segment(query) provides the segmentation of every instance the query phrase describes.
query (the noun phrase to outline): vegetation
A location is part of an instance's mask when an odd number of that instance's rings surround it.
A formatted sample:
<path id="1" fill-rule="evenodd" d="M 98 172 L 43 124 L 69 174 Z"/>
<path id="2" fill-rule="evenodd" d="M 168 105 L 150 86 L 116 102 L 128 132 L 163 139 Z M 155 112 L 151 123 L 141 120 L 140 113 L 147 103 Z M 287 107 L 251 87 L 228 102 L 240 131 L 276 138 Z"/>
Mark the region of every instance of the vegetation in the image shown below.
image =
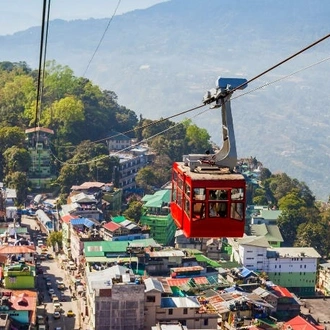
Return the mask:
<path id="1" fill-rule="evenodd" d="M 16 63 L 2 62 L 0 66 L 0 153 L 0 181 L 4 181 L 6 186 L 17 189 L 18 202 L 22 203 L 29 189 L 28 177 L 26 173 L 31 161 L 29 154 L 25 148 L 25 129 L 38 124 L 54 130 L 51 146 L 54 156 L 54 164 L 58 177 L 54 185 L 60 186 L 60 201 L 64 202 L 71 186 L 86 181 L 119 182 L 115 169 L 119 166 L 119 158 L 110 156 L 105 142 L 111 131 L 117 131 L 136 138 L 139 143 L 148 143 L 155 153 L 155 159 L 136 175 L 136 182 L 147 193 L 151 193 L 170 180 L 170 170 L 173 161 L 181 160 L 183 154 L 196 153 L 203 153 L 207 150 L 213 150 L 207 130 L 200 128 L 189 120 L 177 123 L 162 118 L 156 121 L 136 116 L 135 112 L 118 104 L 116 94 L 112 91 L 102 90 L 86 78 L 75 77 L 70 67 L 58 65 L 54 62 L 49 62 L 45 70 L 43 96 L 40 108 L 36 112 L 36 100 L 37 72 L 30 69 L 25 62 Z M 287 246 L 313 246 L 324 256 L 328 256 L 330 249 L 330 213 L 328 204 L 317 203 L 314 196 L 306 184 L 290 177 L 284 173 L 273 174 L 256 159 L 251 157 L 246 162 L 252 167 L 261 169 L 258 185 L 249 183 L 247 189 L 248 203 L 267 205 L 271 208 L 277 208 L 282 211 L 278 224 Z M 137 222 L 142 212 L 142 204 L 137 200 L 132 200 L 123 215 Z M 57 240 L 52 238 L 51 246 Z"/>

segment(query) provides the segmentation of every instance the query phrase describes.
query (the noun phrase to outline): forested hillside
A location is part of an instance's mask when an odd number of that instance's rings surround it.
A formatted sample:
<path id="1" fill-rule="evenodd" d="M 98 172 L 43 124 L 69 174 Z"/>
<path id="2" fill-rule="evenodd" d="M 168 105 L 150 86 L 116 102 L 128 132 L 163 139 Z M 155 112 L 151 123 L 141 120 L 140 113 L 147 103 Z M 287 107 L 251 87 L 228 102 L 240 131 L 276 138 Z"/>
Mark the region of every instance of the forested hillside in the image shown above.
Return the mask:
<path id="1" fill-rule="evenodd" d="M 329 33 L 328 26 L 330 2 L 310 0 L 275 1 L 259 0 L 242 1 L 196 0 L 171 0 L 149 8 L 114 17 L 96 54 L 94 53 L 110 19 L 95 19 L 70 21 L 56 20 L 51 22 L 49 29 L 47 57 L 62 65 L 67 65 L 79 76 L 87 77 L 104 89 L 113 91 L 118 95 L 120 102 L 137 114 L 154 120 L 183 111 L 199 104 L 205 92 L 214 86 L 214 82 L 218 76 L 251 78 Z M 329 174 L 330 152 L 328 141 L 329 123 L 328 112 L 330 80 L 324 75 L 329 65 L 328 57 L 329 39 L 255 81 L 249 87 L 246 95 L 237 98 L 232 102 L 237 141 L 237 149 L 240 157 L 252 156 L 263 160 L 273 172 L 282 171 L 307 183 L 318 197 L 326 200 L 329 195 L 330 178 Z M 25 61 L 33 68 L 37 67 L 39 57 L 40 27 L 35 27 L 9 36 L 1 37 L 0 60 L 15 61 Z M 194 113 L 192 119 L 198 126 L 206 128 L 213 141 L 219 144 L 221 128 L 220 114 L 212 111 L 198 116 Z"/>
<path id="2" fill-rule="evenodd" d="M 172 161 L 181 160 L 182 154 L 199 153 L 213 149 L 207 129 L 200 128 L 188 119 L 178 124 L 165 118 L 161 120 L 153 120 L 137 116 L 134 111 L 118 104 L 116 94 L 112 91 L 104 90 L 87 79 L 74 76 L 71 68 L 58 65 L 54 62 L 48 63 L 44 78 L 44 94 L 39 111 L 36 111 L 36 98 L 37 72 L 30 69 L 26 63 L 1 62 L 0 67 L 0 151 L 3 156 L 0 160 L 0 181 L 4 181 L 5 185 L 17 190 L 19 203 L 23 202 L 29 190 L 27 170 L 31 161 L 29 154 L 25 147 L 25 129 L 37 124 L 54 130 L 54 138 L 50 141 L 53 158 L 53 164 L 58 176 L 52 185 L 59 188 L 60 200 L 64 203 L 72 185 L 87 181 L 116 182 L 117 178 L 112 176 L 114 166 L 118 166 L 118 157 L 109 157 L 105 141 L 111 131 L 124 132 L 128 135 L 137 139 L 138 143 L 148 144 L 156 154 L 155 160 L 137 174 L 136 181 L 147 193 L 151 193 L 169 180 Z M 252 169 L 261 166 L 260 185 L 248 184 L 248 202 L 281 209 L 282 213 L 278 223 L 287 246 L 314 246 L 323 256 L 328 256 L 330 249 L 330 209 L 328 204 L 317 203 L 313 193 L 306 184 L 290 177 L 284 173 L 274 174 L 253 157 L 243 160 Z"/>

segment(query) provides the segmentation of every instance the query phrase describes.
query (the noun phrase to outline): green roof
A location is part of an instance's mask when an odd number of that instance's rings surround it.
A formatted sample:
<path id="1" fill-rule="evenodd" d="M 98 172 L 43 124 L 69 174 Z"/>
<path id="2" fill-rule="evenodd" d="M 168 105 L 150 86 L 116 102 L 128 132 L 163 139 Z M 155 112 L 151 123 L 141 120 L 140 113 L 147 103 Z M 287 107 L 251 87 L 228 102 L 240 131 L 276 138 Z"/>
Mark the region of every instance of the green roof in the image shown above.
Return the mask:
<path id="1" fill-rule="evenodd" d="M 143 239 L 131 241 L 102 241 L 84 242 L 84 251 L 85 257 L 101 257 L 106 256 L 107 252 L 109 254 L 114 253 L 112 254 L 126 253 L 126 249 L 130 243 L 135 242 L 133 243 L 138 243 L 145 247 L 151 246 L 155 246 L 157 245 L 154 239 Z"/>
<path id="2" fill-rule="evenodd" d="M 115 216 L 117 217 L 112 217 L 112 221 L 116 223 L 120 223 L 126 220 L 127 219 L 123 216 Z"/>
<path id="3" fill-rule="evenodd" d="M 28 232 L 27 228 L 25 227 L 0 227 L 0 234 L 5 234 L 3 233 L 8 232 L 12 229 L 14 229 L 17 234 L 27 234 Z"/>
<path id="4" fill-rule="evenodd" d="M 278 242 L 282 242 L 284 241 L 279 229 L 277 225 L 256 224 L 255 224 L 254 224 L 250 226 L 251 234 L 251 235 L 258 236 L 263 236 L 269 241 Z"/>
<path id="5" fill-rule="evenodd" d="M 202 254 L 195 254 L 195 257 L 198 262 L 206 262 L 208 265 L 213 267 L 216 268 L 222 267 L 223 266 L 219 263 L 215 261 L 210 259 Z"/>
<path id="6" fill-rule="evenodd" d="M 170 201 L 171 195 L 171 191 L 167 189 L 165 190 L 161 190 L 156 192 L 152 195 L 145 195 L 142 199 L 143 202 L 145 202 L 144 206 L 148 208 L 161 208 L 164 204 L 168 204 Z"/>

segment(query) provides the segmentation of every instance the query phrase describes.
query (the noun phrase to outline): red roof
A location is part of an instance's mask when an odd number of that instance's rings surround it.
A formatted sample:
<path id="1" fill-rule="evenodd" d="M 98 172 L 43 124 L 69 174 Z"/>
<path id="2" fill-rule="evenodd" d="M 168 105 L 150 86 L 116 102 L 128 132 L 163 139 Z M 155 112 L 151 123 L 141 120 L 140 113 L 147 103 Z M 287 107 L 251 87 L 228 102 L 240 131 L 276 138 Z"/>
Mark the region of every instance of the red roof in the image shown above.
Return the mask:
<path id="1" fill-rule="evenodd" d="M 289 329 L 290 326 L 292 330 L 302 330 L 300 329 L 307 330 L 324 330 L 325 328 L 325 326 L 313 324 L 309 323 L 307 320 L 302 317 L 298 315 L 299 316 L 297 316 L 285 323 L 283 329 Z"/>
<path id="2" fill-rule="evenodd" d="M 275 294 L 279 297 L 284 297 L 291 298 L 293 297 L 289 290 L 287 288 L 279 286 L 275 286 L 271 288 L 273 289 Z"/>
<path id="3" fill-rule="evenodd" d="M 77 218 L 76 216 L 73 216 L 69 214 L 65 215 L 61 217 L 62 222 L 67 223 L 67 224 L 70 223 L 71 220 Z"/>
<path id="4" fill-rule="evenodd" d="M 3 254 L 13 254 L 30 253 L 34 253 L 36 250 L 35 246 L 30 246 L 0 246 L 0 253 Z"/>
<path id="5" fill-rule="evenodd" d="M 203 284 L 209 284 L 209 282 L 206 277 L 194 277 L 193 279 L 195 283 L 200 285 Z"/>
<path id="6" fill-rule="evenodd" d="M 188 278 L 175 278 L 177 279 L 171 278 L 167 278 L 166 280 L 168 285 L 170 286 L 174 286 L 179 287 L 186 284 L 190 279 Z"/>
<path id="7" fill-rule="evenodd" d="M 109 222 L 103 225 L 104 228 L 112 232 L 113 232 L 118 229 L 122 227 L 122 226 L 112 221 L 110 222 Z"/>
<path id="8" fill-rule="evenodd" d="M 11 308 L 14 310 L 26 310 L 31 311 L 30 315 L 31 315 L 30 321 L 31 325 L 32 323 L 36 323 L 36 319 L 37 297 L 37 293 L 33 291 L 27 290 L 13 290 L 15 291 L 6 290 L 7 292 L 11 292 L 11 296 L 10 301 L 12 304 Z M 21 302 L 23 301 L 27 304 L 19 304 L 19 302 Z"/>

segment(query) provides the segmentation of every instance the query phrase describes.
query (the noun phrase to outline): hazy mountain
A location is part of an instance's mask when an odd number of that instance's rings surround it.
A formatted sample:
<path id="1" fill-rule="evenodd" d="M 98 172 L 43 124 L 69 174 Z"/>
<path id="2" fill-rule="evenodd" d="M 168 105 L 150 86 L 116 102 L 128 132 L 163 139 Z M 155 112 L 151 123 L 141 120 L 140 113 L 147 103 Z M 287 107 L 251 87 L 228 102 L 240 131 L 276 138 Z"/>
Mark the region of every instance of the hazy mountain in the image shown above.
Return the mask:
<path id="1" fill-rule="evenodd" d="M 212 0 L 173 0 L 142 10 L 137 10 L 115 17 L 111 22 L 102 42 L 98 48 L 99 42 L 109 23 L 109 19 L 95 19 L 70 21 L 56 20 L 50 23 L 48 40 L 47 59 L 55 59 L 59 64 L 71 66 L 77 76 L 86 76 L 102 88 L 115 91 L 119 98 L 119 103 L 148 118 L 156 119 L 172 115 L 199 105 L 205 92 L 213 87 L 217 77 L 244 77 L 250 79 L 323 37 L 329 33 L 330 2 L 313 0 L 280 0 L 276 1 L 260 0 L 234 0 L 230 1 Z M 329 159 L 330 154 L 329 113 L 328 109 L 330 80 L 328 76 L 330 61 L 319 62 L 329 56 L 330 37 L 312 48 L 251 83 L 245 91 L 246 95 L 235 94 L 232 101 L 238 157 L 254 156 L 273 172 L 282 171 L 308 184 L 317 197 L 325 199 L 330 194 Z M 25 61 L 33 68 L 38 66 L 40 34 L 40 26 L 8 36 L 1 37 L 0 60 Z M 192 119 L 200 126 L 207 128 L 215 142 L 220 143 L 220 113 L 213 110 Z M 272 83 L 259 90 L 253 90 L 267 83 Z M 279 79 L 299 71 L 283 80 Z M 194 116 L 195 111 L 184 116 Z"/>

